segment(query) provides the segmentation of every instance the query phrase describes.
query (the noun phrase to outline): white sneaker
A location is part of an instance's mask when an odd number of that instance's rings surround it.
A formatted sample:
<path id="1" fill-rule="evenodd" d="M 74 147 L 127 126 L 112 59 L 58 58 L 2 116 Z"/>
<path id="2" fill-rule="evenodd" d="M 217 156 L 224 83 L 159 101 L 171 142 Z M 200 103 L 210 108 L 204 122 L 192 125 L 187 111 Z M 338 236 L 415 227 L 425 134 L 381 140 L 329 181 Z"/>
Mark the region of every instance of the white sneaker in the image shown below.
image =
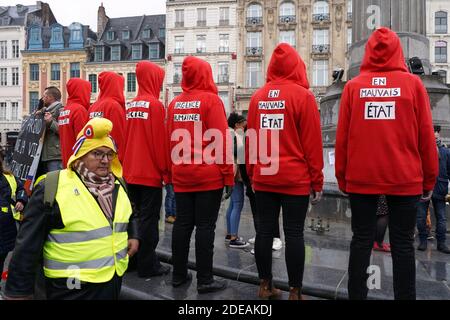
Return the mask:
<path id="1" fill-rule="evenodd" d="M 283 246 L 283 244 L 280 238 L 274 238 L 273 243 L 272 249 L 276 251 L 281 250 Z"/>
<path id="2" fill-rule="evenodd" d="M 253 244 L 255 244 L 256 238 L 257 237 L 254 237 L 250 239 L 249 238 L 248 243 Z"/>

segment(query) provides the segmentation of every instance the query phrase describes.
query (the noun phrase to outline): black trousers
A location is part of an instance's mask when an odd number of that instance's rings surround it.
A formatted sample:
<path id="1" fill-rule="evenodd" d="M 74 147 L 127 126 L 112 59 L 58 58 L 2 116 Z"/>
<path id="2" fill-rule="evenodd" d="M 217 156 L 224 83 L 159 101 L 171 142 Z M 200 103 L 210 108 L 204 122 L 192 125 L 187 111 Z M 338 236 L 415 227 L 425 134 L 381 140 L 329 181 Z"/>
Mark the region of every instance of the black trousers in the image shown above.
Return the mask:
<path id="1" fill-rule="evenodd" d="M 4 268 L 4 264 L 7 257 L 8 253 L 0 253 L 0 277 L 2 273 Z"/>
<path id="2" fill-rule="evenodd" d="M 195 249 L 197 276 L 198 285 L 213 283 L 213 257 L 215 233 L 216 224 L 220 208 L 223 189 L 210 191 L 186 193 L 175 193 L 176 202 L 177 218 L 174 224 L 172 235 L 173 276 L 174 280 L 181 280 L 185 278 L 187 274 L 187 267 L 191 237 L 194 227 L 196 228 L 195 239 Z"/>
<path id="3" fill-rule="evenodd" d="M 283 210 L 283 227 L 286 243 L 285 257 L 290 287 L 302 287 L 305 257 L 304 232 L 304 225 L 309 202 L 309 196 L 296 196 L 277 193 L 262 192 L 256 191 L 256 201 L 258 213 L 258 219 L 259 223 L 256 236 L 255 251 L 256 262 L 260 279 L 272 280 L 272 248 L 274 235 L 279 231 L 278 222 L 281 207 Z"/>
<path id="4" fill-rule="evenodd" d="M 248 197 L 250 204 L 253 220 L 254 225 L 255 233 L 258 228 L 258 217 L 257 212 L 256 197 L 251 187 L 251 184 L 245 184 L 246 188 L 246 196 Z M 280 238 L 280 233 L 279 222 L 277 219 L 277 224 L 274 236 L 274 238 Z"/>
<path id="5" fill-rule="evenodd" d="M 139 250 L 136 256 L 137 262 L 137 268 L 138 276 L 143 277 L 150 276 L 155 273 L 160 269 L 161 265 L 155 251 L 159 241 L 159 228 L 160 211 L 162 203 L 162 188 L 144 186 L 140 185 L 135 185 L 129 184 L 128 188 L 130 200 L 139 218 L 139 231 L 140 243 Z"/>
<path id="6" fill-rule="evenodd" d="M 83 282 L 77 287 L 71 280 L 65 279 L 55 279 L 45 278 L 46 292 L 48 300 L 118 300 L 121 290 L 122 278 L 116 274 L 110 281 L 103 283 L 89 283 Z"/>
<path id="7" fill-rule="evenodd" d="M 393 263 L 393 282 L 395 299 L 416 299 L 415 277 L 416 275 L 415 262 L 414 235 L 418 202 L 421 196 L 392 196 L 386 195 L 389 212 L 389 235 L 391 247 Z M 366 299 L 368 292 L 368 285 L 367 281 L 369 276 L 367 270 L 370 264 L 370 260 L 373 244 L 375 239 L 377 202 L 379 195 L 371 195 L 349 194 L 352 213 L 352 218 L 351 222 L 352 226 L 353 236 L 351 243 L 349 265 L 349 278 L 348 285 L 349 299 Z"/>

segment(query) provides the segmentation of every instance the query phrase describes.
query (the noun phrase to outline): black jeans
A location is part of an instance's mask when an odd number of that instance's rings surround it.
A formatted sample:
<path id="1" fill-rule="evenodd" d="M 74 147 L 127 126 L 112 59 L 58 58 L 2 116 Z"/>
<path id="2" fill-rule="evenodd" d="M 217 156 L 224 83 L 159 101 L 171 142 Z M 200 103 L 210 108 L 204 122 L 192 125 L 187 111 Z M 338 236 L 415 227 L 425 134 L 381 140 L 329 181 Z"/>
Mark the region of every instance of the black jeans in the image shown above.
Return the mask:
<path id="1" fill-rule="evenodd" d="M 302 287 L 305 257 L 304 234 L 304 225 L 309 202 L 309 196 L 298 196 L 256 191 L 256 199 L 259 225 L 257 231 L 255 247 L 255 256 L 260 279 L 272 280 L 272 247 L 273 239 L 279 228 L 278 222 L 281 207 L 283 210 L 283 229 L 285 234 L 286 246 L 285 257 L 290 287 Z"/>
<path id="2" fill-rule="evenodd" d="M 394 293 L 395 299 L 412 300 L 416 298 L 415 278 L 416 274 L 415 261 L 414 236 L 417 208 L 420 196 L 392 196 L 386 195 L 389 212 L 389 235 L 392 253 L 393 265 L 393 277 Z M 368 276 L 367 270 L 370 264 L 370 260 L 373 244 L 375 239 L 377 202 L 379 195 L 371 195 L 349 194 L 352 213 L 352 218 L 351 222 L 352 226 L 353 236 L 351 243 L 349 265 L 349 276 L 348 287 L 349 299 L 366 299 L 368 292 L 368 286 L 367 282 Z"/>
<path id="3" fill-rule="evenodd" d="M 256 231 L 258 228 L 258 220 L 257 211 L 256 198 L 255 194 L 252 189 L 250 184 L 245 184 L 246 188 L 246 196 L 248 197 L 250 204 L 253 220 L 255 232 L 256 235 Z M 277 224 L 274 236 L 274 238 L 281 238 L 280 235 L 279 221 L 277 219 Z"/>
<path id="4" fill-rule="evenodd" d="M 197 278 L 198 285 L 213 283 L 213 257 L 215 233 L 216 224 L 221 204 L 223 189 L 210 191 L 186 193 L 175 193 L 176 202 L 177 218 L 174 224 L 172 235 L 172 244 L 173 276 L 174 280 L 184 280 L 187 274 L 187 267 L 191 236 L 194 228 L 196 228 L 195 241 L 195 247 Z"/>
<path id="5" fill-rule="evenodd" d="M 155 273 L 160 269 L 161 265 L 155 251 L 159 241 L 159 227 L 160 211 L 162 203 L 162 188 L 144 186 L 140 185 L 135 185 L 129 184 L 128 188 L 130 200 L 139 218 L 139 228 L 138 232 L 140 240 L 139 250 L 136 256 L 138 276 L 143 277 L 150 276 Z"/>

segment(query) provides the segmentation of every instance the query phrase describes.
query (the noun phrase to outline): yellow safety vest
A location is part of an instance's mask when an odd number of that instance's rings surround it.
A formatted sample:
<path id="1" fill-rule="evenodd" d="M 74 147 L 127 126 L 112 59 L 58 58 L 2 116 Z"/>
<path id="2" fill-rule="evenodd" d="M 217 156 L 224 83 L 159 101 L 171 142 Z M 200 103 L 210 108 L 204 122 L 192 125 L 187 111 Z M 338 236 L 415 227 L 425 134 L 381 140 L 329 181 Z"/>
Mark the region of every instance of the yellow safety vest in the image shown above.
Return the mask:
<path id="1" fill-rule="evenodd" d="M 8 182 L 9 185 L 11 189 L 11 196 L 12 200 L 16 201 L 16 197 L 17 183 L 14 176 L 9 174 L 4 174 L 4 176 Z M 18 221 L 21 221 L 21 213 L 16 211 L 13 205 L 10 205 L 11 210 L 13 214 L 13 218 Z M 9 211 L 9 207 L 1 207 L 2 212 L 4 213 L 8 213 Z"/>
<path id="2" fill-rule="evenodd" d="M 75 173 L 67 169 L 61 170 L 55 200 L 57 201 L 65 229 L 51 229 L 44 245 L 43 253 L 44 259 L 44 275 L 49 278 L 70 278 L 92 283 L 103 283 L 111 280 L 115 273 L 122 277 L 128 266 L 128 225 L 132 210 L 129 199 L 125 191 L 118 181 L 115 183 L 120 184 L 114 217 L 113 228 L 110 224 L 95 199 Z"/>

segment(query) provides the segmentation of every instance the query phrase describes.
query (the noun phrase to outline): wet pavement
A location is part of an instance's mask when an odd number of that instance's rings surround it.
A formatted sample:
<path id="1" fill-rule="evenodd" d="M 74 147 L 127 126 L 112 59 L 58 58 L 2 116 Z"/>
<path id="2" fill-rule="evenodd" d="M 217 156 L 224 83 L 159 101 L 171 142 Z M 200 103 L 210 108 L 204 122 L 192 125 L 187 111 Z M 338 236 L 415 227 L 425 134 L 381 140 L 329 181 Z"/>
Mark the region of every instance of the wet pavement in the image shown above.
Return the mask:
<path id="1" fill-rule="evenodd" d="M 122 295 L 124 299 L 207 300 L 211 299 L 238 300 L 257 300 L 258 278 L 254 255 L 249 252 L 253 246 L 242 249 L 229 248 L 224 240 L 226 233 L 226 223 L 225 214 L 229 202 L 223 202 L 216 228 L 214 259 L 214 275 L 230 280 L 229 287 L 221 292 L 205 295 L 197 295 L 195 273 L 192 282 L 182 287 L 174 289 L 168 282 L 170 275 L 148 279 L 139 279 L 134 272 L 127 273 L 124 279 Z M 318 207 L 312 209 L 308 214 L 305 230 L 306 253 L 303 291 L 305 295 L 322 299 L 347 299 L 347 273 L 350 239 L 351 241 L 350 219 L 336 219 L 331 212 L 324 212 Z M 417 300 L 450 300 L 450 256 L 437 252 L 435 240 L 429 242 L 428 250 L 424 252 L 416 252 L 417 284 Z M 380 275 L 380 282 L 374 281 L 375 288 L 369 291 L 369 299 L 392 300 L 394 296 L 392 285 L 392 261 L 390 253 L 373 252 L 371 264 Z M 286 291 L 283 298 L 287 298 L 288 284 L 287 271 L 285 265 L 284 248 L 279 251 L 273 251 L 273 273 L 276 286 Z M 162 262 L 171 263 L 171 232 L 173 226 L 162 221 L 160 225 L 161 233 L 157 252 Z M 255 235 L 249 203 L 246 199 L 239 230 L 239 235 L 247 240 Z M 330 225 L 330 231 L 320 235 L 309 229 L 312 216 L 317 224 L 318 212 L 325 220 L 325 226 L 328 218 Z M 191 239 L 191 248 L 189 258 L 189 269 L 195 269 L 194 233 Z"/>

